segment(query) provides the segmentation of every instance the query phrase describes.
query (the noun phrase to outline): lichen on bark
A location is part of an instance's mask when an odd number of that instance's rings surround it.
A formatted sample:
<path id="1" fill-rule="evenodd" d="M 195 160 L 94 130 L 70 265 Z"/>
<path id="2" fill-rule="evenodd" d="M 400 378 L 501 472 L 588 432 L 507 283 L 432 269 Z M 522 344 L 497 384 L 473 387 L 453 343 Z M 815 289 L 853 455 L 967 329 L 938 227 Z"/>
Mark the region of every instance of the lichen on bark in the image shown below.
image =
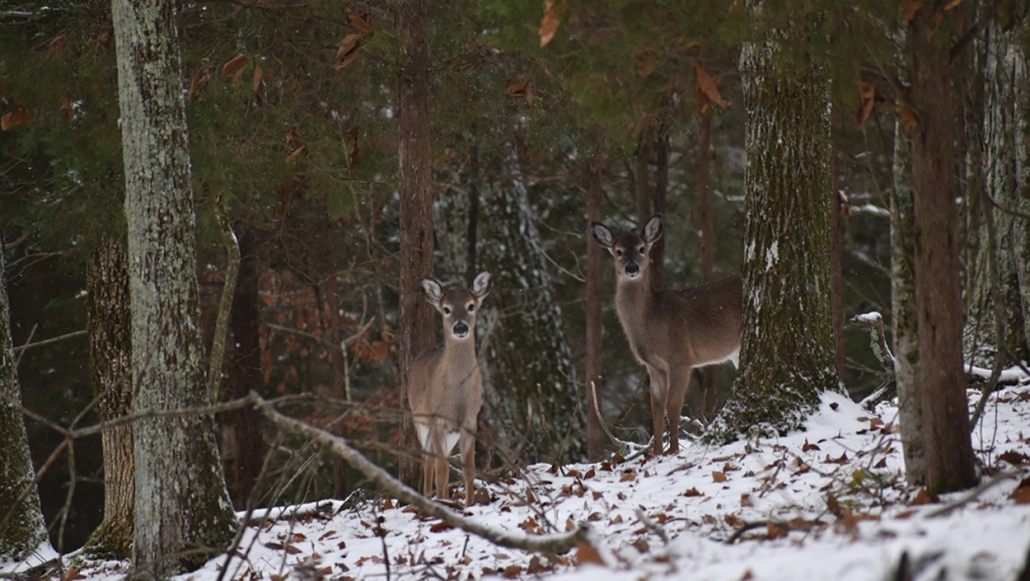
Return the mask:
<path id="1" fill-rule="evenodd" d="M 0 520 L 10 517 L 5 526 L 0 526 L 0 563 L 23 560 L 46 541 L 46 532 L 37 489 L 33 484 L 34 474 L 24 421 L 20 411 L 6 399 L 0 399 L 0 442 L 4 443 L 0 451 Z M 8 298 L 6 287 L 6 267 L 2 236 L 0 231 L 0 393 L 20 402 L 20 389 L 16 375 L 16 365 L 11 334 Z M 28 486 L 32 490 L 24 499 L 20 498 Z"/>
<path id="2" fill-rule="evenodd" d="M 748 120 L 745 146 L 747 155 L 745 215 L 744 293 L 741 366 L 729 400 L 706 434 L 707 441 L 724 442 L 743 437 L 772 437 L 803 428 L 805 420 L 818 406 L 822 391 L 844 391 L 836 368 L 830 304 L 830 213 L 831 161 L 828 86 L 820 68 L 811 62 L 787 69 L 778 65 L 776 42 L 768 41 L 762 44 L 746 43 L 740 58 Z"/>

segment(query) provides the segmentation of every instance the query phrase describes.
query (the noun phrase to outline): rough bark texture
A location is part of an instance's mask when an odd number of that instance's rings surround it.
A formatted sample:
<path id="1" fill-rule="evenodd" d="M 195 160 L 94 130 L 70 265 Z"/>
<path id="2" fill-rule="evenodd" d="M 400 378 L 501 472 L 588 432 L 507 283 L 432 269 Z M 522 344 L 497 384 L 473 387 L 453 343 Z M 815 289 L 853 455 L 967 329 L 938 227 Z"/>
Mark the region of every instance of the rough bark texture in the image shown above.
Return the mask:
<path id="1" fill-rule="evenodd" d="M 33 486 L 31 492 L 16 505 L 23 492 L 35 479 L 24 421 L 21 412 L 6 400 L 0 399 L 0 458 L 0 522 L 11 515 L 5 526 L 0 526 L 0 564 L 10 561 L 21 561 L 32 553 L 47 537 L 37 489 Z M 5 273 L 6 267 L 1 231 L 0 233 L 0 393 L 19 401 L 21 396 L 16 374 Z"/>
<path id="2" fill-rule="evenodd" d="M 655 170 L 654 187 L 652 196 L 653 208 L 654 213 L 660 213 L 664 215 L 667 210 L 667 206 L 669 175 L 669 160 L 671 151 L 670 136 L 665 127 L 656 132 L 655 155 Z M 651 268 L 652 281 L 656 288 L 664 288 L 664 257 L 665 241 L 664 236 L 652 245 L 651 256 L 653 262 Z M 645 220 L 644 215 L 638 219 Z"/>
<path id="3" fill-rule="evenodd" d="M 602 354 L 602 288 L 604 281 L 604 252 L 601 245 L 590 243 L 591 236 L 588 231 L 585 238 L 588 242 L 587 254 L 586 293 L 586 343 L 585 382 L 587 457 L 591 462 L 602 458 L 605 445 L 605 435 L 596 410 L 600 409 L 600 401 L 604 392 Z M 586 193 L 587 225 L 602 221 L 601 202 L 603 194 L 601 175 L 604 160 L 598 155 L 593 155 L 588 165 L 588 185 Z M 595 393 L 598 400 L 595 404 Z"/>
<path id="4" fill-rule="evenodd" d="M 399 350 L 402 385 L 406 385 L 407 371 L 412 361 L 424 350 L 434 346 L 434 310 L 425 301 L 419 284 L 421 279 L 433 276 L 433 250 L 431 174 L 428 67 L 429 63 L 429 49 L 426 31 L 426 0 L 404 0 L 398 4 L 399 15 L 398 34 L 407 42 L 406 55 L 398 77 L 398 93 L 400 232 L 400 283 Z M 400 406 L 403 413 L 400 434 L 400 480 L 409 486 L 416 487 L 422 482 L 419 446 L 410 415 L 406 391 L 402 389 Z"/>
<path id="5" fill-rule="evenodd" d="M 922 406 L 917 398 L 920 366 L 918 340 L 918 321 L 916 315 L 913 266 L 915 231 L 913 192 L 911 182 L 911 160 L 912 148 L 911 137 L 904 132 L 900 121 L 895 122 L 895 131 L 893 165 L 893 177 L 894 191 L 891 200 L 891 276 L 894 365 L 898 396 L 900 433 L 904 456 L 907 482 L 915 487 L 925 485 L 924 449 L 922 435 Z"/>
<path id="6" fill-rule="evenodd" d="M 262 374 L 259 326 L 260 322 L 257 251 L 257 234 L 249 224 L 238 222 L 233 226 L 238 235 L 240 258 L 239 270 L 230 315 L 230 326 L 234 343 L 232 364 L 233 396 L 239 398 L 247 395 L 251 390 L 259 392 L 263 382 Z M 235 485 L 234 505 L 239 509 L 246 508 L 250 495 L 254 494 L 266 451 L 263 436 L 264 419 L 261 413 L 249 407 L 244 407 L 234 412 L 232 420 L 236 447 L 233 466 Z"/>
<path id="7" fill-rule="evenodd" d="M 913 131 L 913 153 L 912 157 L 915 223 L 916 227 L 914 267 L 920 365 L 918 399 L 923 405 L 923 430 L 927 484 L 933 490 L 944 491 L 970 487 L 976 482 L 968 425 L 968 407 L 962 370 L 962 306 L 960 292 L 957 234 L 956 183 L 953 162 L 953 114 L 949 48 L 933 39 L 934 12 L 939 3 L 922 5 L 910 23 L 910 39 L 912 50 L 911 103 L 918 116 L 918 125 Z"/>
<path id="8" fill-rule="evenodd" d="M 546 260 L 540 251 L 541 241 L 525 187 L 516 179 L 512 182 L 482 188 L 485 232 L 481 252 L 482 265 L 495 276 L 490 304 L 480 324 L 492 335 L 485 343 L 490 369 L 490 386 L 485 387 L 484 399 L 509 434 L 508 447 L 529 446 L 521 459 L 529 461 L 579 460 L 583 452 L 584 411 L 570 349 L 563 327 L 562 310 L 556 299 Z"/>
<path id="9" fill-rule="evenodd" d="M 829 390 L 844 391 L 835 364 L 829 295 L 830 277 L 830 163 L 828 90 L 825 78 L 813 64 L 801 64 L 789 70 L 778 69 L 774 63 L 775 44 L 768 42 L 763 45 L 745 44 L 740 59 L 748 118 L 745 147 L 747 158 L 745 205 L 744 296 L 741 365 L 729 400 L 708 432 L 711 441 L 727 441 L 743 436 L 774 436 L 802 428 L 805 420 L 818 406 L 820 393 Z"/>
<path id="10" fill-rule="evenodd" d="M 841 221 L 841 202 L 839 182 L 839 165 L 837 152 L 835 148 L 832 152 L 830 203 L 830 236 L 831 308 L 832 325 L 835 349 L 835 361 L 838 374 L 842 373 L 844 368 L 842 275 L 840 225 Z"/>
<path id="11" fill-rule="evenodd" d="M 1018 41 L 1025 28 L 1017 26 L 1005 32 L 997 22 L 989 26 L 976 44 L 977 75 L 969 88 L 982 96 L 982 109 L 973 103 L 974 113 L 970 119 L 975 138 L 969 140 L 970 146 L 967 181 L 972 212 L 978 209 L 991 212 L 996 225 L 997 239 L 993 247 L 990 243 L 985 218 L 976 219 L 976 253 L 969 265 L 968 312 L 963 339 L 967 361 L 982 367 L 991 367 L 998 353 L 992 298 L 992 285 L 999 284 L 1004 303 L 1006 328 L 1004 343 L 1013 360 L 1024 361 L 1030 358 L 1027 319 L 1028 308 L 1026 286 L 1030 284 L 1030 239 L 1026 221 L 993 206 L 990 198 L 1006 209 L 1027 213 L 1030 203 L 1030 186 L 1025 182 L 1030 175 L 1019 175 L 1030 166 L 1030 152 L 1026 150 L 1030 93 L 1027 86 L 1027 59 Z M 1000 280 L 996 281 L 990 275 L 989 254 L 996 251 Z M 974 203 L 975 196 L 990 196 Z"/>
<path id="12" fill-rule="evenodd" d="M 132 404 L 131 349 L 131 330 L 128 264 L 125 250 L 120 242 L 106 239 L 97 247 L 87 265 L 87 292 L 86 301 L 90 347 L 90 369 L 94 396 L 99 398 L 97 409 L 98 420 L 105 422 L 129 414 Z M 102 435 L 104 478 L 104 520 L 91 536 L 86 547 L 88 554 L 98 558 L 128 559 L 131 555 L 134 511 L 134 471 L 132 424 L 106 429 Z"/>
<path id="13" fill-rule="evenodd" d="M 191 172 L 175 21 L 175 5 L 171 0 L 114 0 L 112 10 L 116 47 L 126 189 L 129 273 L 132 314 L 132 364 L 135 395 L 134 411 L 190 408 L 208 404 L 204 373 L 204 348 L 201 336 L 193 223 Z M 140 420 L 133 429 L 136 468 L 135 527 L 133 569 L 138 577 L 157 578 L 197 567 L 231 542 L 237 524 L 225 485 L 211 417 Z"/>

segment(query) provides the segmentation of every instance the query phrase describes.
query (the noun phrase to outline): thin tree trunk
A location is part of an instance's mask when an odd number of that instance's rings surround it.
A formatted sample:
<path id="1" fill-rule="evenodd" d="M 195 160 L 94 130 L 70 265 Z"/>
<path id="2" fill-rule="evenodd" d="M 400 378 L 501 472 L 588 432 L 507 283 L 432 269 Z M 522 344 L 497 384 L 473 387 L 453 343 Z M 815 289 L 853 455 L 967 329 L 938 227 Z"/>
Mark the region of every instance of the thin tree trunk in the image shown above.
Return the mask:
<path id="1" fill-rule="evenodd" d="M 832 153 L 830 200 L 831 211 L 830 220 L 830 286 L 832 322 L 835 350 L 835 361 L 838 374 L 842 374 L 844 367 L 843 324 L 842 270 L 841 259 L 841 238 L 840 234 L 841 214 L 840 181 L 840 164 L 835 146 Z M 836 118 L 837 105 L 834 105 L 834 112 L 831 116 L 831 124 Z"/>
<path id="2" fill-rule="evenodd" d="M 927 482 L 930 488 L 938 492 L 968 488 L 976 482 L 968 425 L 968 406 L 962 369 L 962 304 L 960 295 L 952 128 L 954 124 L 949 49 L 933 40 L 935 7 L 940 3 L 922 4 L 910 23 L 910 38 L 912 49 L 912 78 L 910 98 L 918 116 L 918 125 L 913 132 L 913 180 L 916 233 L 915 246 L 915 284 L 920 362 L 920 381 L 917 398 L 923 405 L 923 429 Z"/>
<path id="3" fill-rule="evenodd" d="M 201 336 L 188 138 L 175 24 L 175 3 L 170 0 L 113 0 L 112 15 L 116 46 L 126 188 L 126 213 L 132 330 L 133 407 L 136 412 L 197 407 L 209 403 L 204 377 L 204 348 Z M 197 567 L 230 544 L 237 522 L 226 490 L 211 417 L 155 418 L 137 421 L 133 430 L 136 476 L 133 575 L 140 578 L 159 578 Z"/>
<path id="4" fill-rule="evenodd" d="M 829 240 L 830 138 L 827 79 L 815 63 L 798 63 L 787 69 L 777 65 L 775 42 L 745 44 L 740 57 L 748 119 L 746 138 L 744 296 L 740 368 L 730 398 L 705 436 L 712 442 L 762 435 L 772 437 L 803 428 L 806 417 L 818 407 L 820 394 L 828 390 L 844 392 L 835 367 L 830 305 L 828 293 L 830 273 Z"/>
<path id="5" fill-rule="evenodd" d="M 334 345 L 340 346 L 344 338 L 340 314 L 341 304 L 338 280 L 336 274 L 336 247 L 335 224 L 330 221 L 325 223 L 325 231 L 323 235 L 322 260 L 322 270 L 325 278 L 320 290 L 322 299 L 320 319 L 324 333 Z M 347 367 L 344 360 L 345 354 L 342 350 L 330 352 L 332 372 L 331 398 L 341 402 L 346 399 L 346 381 Z M 344 500 L 348 494 L 346 464 L 341 458 L 333 457 L 333 498 Z M 343 426 L 334 426 L 333 433 L 348 435 L 341 432 Z"/>
<path id="6" fill-rule="evenodd" d="M 37 487 L 32 484 L 34 473 L 23 416 L 19 410 L 5 399 L 0 399 L 0 442 L 4 443 L 0 450 L 0 562 L 24 560 L 48 538 L 41 510 Z M 6 266 L 2 235 L 0 231 L 0 394 L 18 401 L 22 398 L 16 374 L 16 364 L 11 333 L 9 308 L 6 281 Z M 23 494 L 27 488 L 31 491 L 23 498 Z"/>
<path id="7" fill-rule="evenodd" d="M 433 308 L 421 298 L 420 279 L 434 275 L 433 258 L 431 164 L 428 79 L 429 49 L 426 30 L 427 0 L 403 0 L 399 5 L 398 33 L 407 43 L 405 61 L 398 77 L 399 172 L 398 176 L 400 200 L 400 290 L 399 351 L 402 385 L 406 386 L 408 368 L 415 357 L 435 344 Z M 403 414 L 400 431 L 400 480 L 410 486 L 417 487 L 422 480 L 420 450 L 408 406 L 407 393 L 404 386 L 400 403 Z"/>
<path id="8" fill-rule="evenodd" d="M 708 282 L 712 280 L 714 268 L 715 236 L 714 220 L 709 182 L 709 170 L 711 158 L 711 115 L 700 114 L 697 164 L 698 176 L 698 216 L 701 234 L 701 272 L 702 282 Z M 710 422 L 716 416 L 718 401 L 715 385 L 715 378 L 718 371 L 715 366 L 699 369 L 700 382 L 703 394 L 702 413 L 704 418 Z"/>
<path id="9" fill-rule="evenodd" d="M 911 163 L 912 147 L 911 138 L 903 129 L 900 120 L 896 120 L 893 161 L 893 194 L 891 200 L 891 280 L 894 361 L 899 407 L 899 426 L 905 464 L 906 480 L 912 486 L 922 486 L 926 483 L 925 456 L 922 432 L 922 406 L 917 397 L 920 383 L 920 368 L 918 338 L 918 320 L 916 314 L 913 266 L 915 231 L 911 177 Z"/>
<path id="10" fill-rule="evenodd" d="M 655 153 L 656 162 L 653 194 L 652 197 L 654 213 L 660 213 L 664 215 L 667 210 L 667 203 L 669 178 L 670 138 L 666 127 L 656 133 Z M 665 238 L 661 237 L 652 247 L 651 254 L 652 263 L 651 270 L 652 282 L 656 288 L 662 288 L 664 277 L 664 258 Z"/>
<path id="11" fill-rule="evenodd" d="M 232 363 L 233 391 L 236 398 L 246 396 L 251 390 L 260 392 L 263 381 L 261 364 L 258 271 L 258 247 L 257 234 L 252 226 L 244 222 L 236 222 L 234 229 L 238 234 L 240 257 L 239 271 L 230 316 L 230 324 L 235 347 Z M 264 419 L 261 413 L 249 407 L 244 407 L 233 413 L 233 425 L 236 445 L 234 471 L 236 490 L 234 504 L 239 509 L 245 508 L 250 497 L 254 494 L 266 451 L 263 436 Z"/>
<path id="12" fill-rule="evenodd" d="M 119 241 L 104 239 L 93 253 L 87 265 L 87 295 L 86 300 L 90 345 L 90 367 L 94 396 L 98 397 L 97 416 L 102 423 L 130 413 L 132 403 L 131 350 L 131 329 L 128 264 L 125 250 Z M 128 424 L 105 430 L 102 435 L 104 478 L 104 520 L 87 541 L 86 552 L 97 558 L 130 558 L 133 537 L 134 491 L 134 470 L 132 426 Z"/>
<path id="13" fill-rule="evenodd" d="M 586 402 L 587 456 L 590 461 L 597 461 L 604 455 L 605 435 L 597 412 L 600 408 L 600 398 L 604 392 L 602 354 L 602 296 L 604 260 L 603 251 L 600 245 L 588 243 L 587 256 L 586 291 Z M 588 221 L 588 225 L 602 220 L 601 211 L 601 200 L 603 193 L 601 175 L 604 160 L 599 154 L 593 154 L 588 164 L 588 186 L 586 194 Z"/>

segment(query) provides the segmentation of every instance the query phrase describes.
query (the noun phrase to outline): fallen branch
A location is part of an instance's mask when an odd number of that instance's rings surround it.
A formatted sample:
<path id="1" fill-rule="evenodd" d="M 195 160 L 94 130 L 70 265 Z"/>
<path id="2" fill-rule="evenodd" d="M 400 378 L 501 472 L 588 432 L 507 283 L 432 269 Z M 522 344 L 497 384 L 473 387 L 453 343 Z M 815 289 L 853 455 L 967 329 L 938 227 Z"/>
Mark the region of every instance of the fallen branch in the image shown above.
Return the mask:
<path id="1" fill-rule="evenodd" d="M 586 523 L 580 523 L 570 533 L 543 535 L 523 535 L 510 533 L 467 518 L 428 499 L 392 477 L 384 470 L 367 459 L 342 438 L 279 413 L 276 409 L 253 391 L 248 396 L 262 414 L 280 428 L 312 439 L 327 447 L 336 455 L 342 458 L 385 492 L 396 498 L 417 508 L 424 513 L 500 546 L 534 552 L 561 554 L 567 552 L 581 542 L 587 542 L 589 528 Z"/>

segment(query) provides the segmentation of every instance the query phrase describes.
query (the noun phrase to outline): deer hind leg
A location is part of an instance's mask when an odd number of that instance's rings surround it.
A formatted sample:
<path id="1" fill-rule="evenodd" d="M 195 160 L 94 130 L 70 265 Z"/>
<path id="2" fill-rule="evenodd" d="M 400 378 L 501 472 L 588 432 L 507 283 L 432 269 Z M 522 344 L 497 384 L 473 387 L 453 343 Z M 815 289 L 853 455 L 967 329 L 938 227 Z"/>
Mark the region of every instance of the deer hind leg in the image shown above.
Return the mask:
<path id="1" fill-rule="evenodd" d="M 688 389 L 691 376 L 691 367 L 674 369 L 669 374 L 669 388 L 667 396 L 666 407 L 669 420 L 670 436 L 670 445 L 669 454 L 676 454 L 679 450 L 679 422 L 686 393 Z"/>
<path id="2" fill-rule="evenodd" d="M 462 473 L 464 480 L 465 507 L 471 506 L 474 502 L 475 497 L 474 480 L 476 464 L 475 463 L 475 442 L 476 440 L 474 431 L 465 428 L 462 432 L 459 441 L 459 449 L 462 461 Z"/>
<path id="3" fill-rule="evenodd" d="M 664 371 L 654 367 L 648 366 L 650 384 L 651 406 L 653 419 L 654 433 L 654 440 L 652 452 L 655 456 L 662 454 L 663 450 L 666 407 L 666 400 L 668 388 L 667 376 Z"/>

